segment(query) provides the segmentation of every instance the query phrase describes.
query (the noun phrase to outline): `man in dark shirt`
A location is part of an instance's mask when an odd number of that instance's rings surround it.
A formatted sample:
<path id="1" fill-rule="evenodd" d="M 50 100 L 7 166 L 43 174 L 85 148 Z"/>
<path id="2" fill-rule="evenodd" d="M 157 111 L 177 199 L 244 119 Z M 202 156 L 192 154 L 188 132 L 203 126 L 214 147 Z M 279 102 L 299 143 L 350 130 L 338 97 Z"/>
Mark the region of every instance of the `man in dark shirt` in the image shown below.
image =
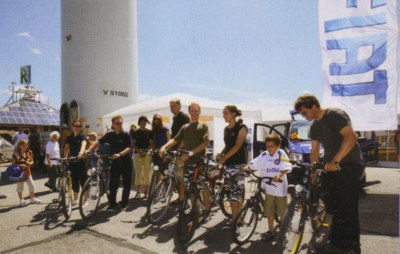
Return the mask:
<path id="1" fill-rule="evenodd" d="M 312 163 L 319 162 L 319 155 L 320 143 L 324 148 L 324 169 L 328 172 L 323 178 L 323 187 L 327 192 L 327 196 L 325 201 L 327 209 L 333 216 L 333 220 L 330 231 L 328 244 L 317 247 L 318 253 L 360 253 L 360 231 L 358 209 L 358 198 L 360 178 L 364 169 L 361 152 L 355 132 L 352 127 L 349 116 L 343 111 L 339 109 L 322 109 L 316 97 L 310 94 L 305 94 L 297 99 L 294 105 L 297 112 L 298 112 L 309 121 L 314 120 L 310 129 L 310 133 L 312 145 L 310 158 Z"/>
<path id="2" fill-rule="evenodd" d="M 177 134 L 183 125 L 188 123 L 191 121 L 190 120 L 189 116 L 181 111 L 181 104 L 180 99 L 172 99 L 170 102 L 170 110 L 173 115 L 173 122 L 171 128 L 171 138 L 174 138 Z"/>
<path id="3" fill-rule="evenodd" d="M 100 145 L 107 143 L 109 144 L 112 158 L 112 163 L 110 173 L 110 177 L 109 188 L 110 192 L 108 198 L 109 204 L 108 209 L 112 210 L 116 208 L 117 205 L 116 200 L 117 191 L 119 187 L 120 179 L 122 175 L 123 187 L 123 191 L 121 200 L 119 203 L 122 209 L 127 206 L 131 187 L 132 167 L 131 153 L 132 145 L 130 135 L 122 130 L 123 118 L 119 115 L 115 115 L 112 119 L 113 130 L 108 132 L 91 146 L 85 153 L 90 153 Z"/>

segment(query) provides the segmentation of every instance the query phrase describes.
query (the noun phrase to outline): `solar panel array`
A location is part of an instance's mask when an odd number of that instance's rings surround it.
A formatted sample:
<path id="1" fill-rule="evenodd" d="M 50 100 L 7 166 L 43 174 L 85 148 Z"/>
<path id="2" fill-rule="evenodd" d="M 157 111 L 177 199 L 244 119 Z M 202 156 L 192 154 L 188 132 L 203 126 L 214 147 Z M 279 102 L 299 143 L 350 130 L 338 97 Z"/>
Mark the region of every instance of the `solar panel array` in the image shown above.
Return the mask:
<path id="1" fill-rule="evenodd" d="M 17 125 L 43 125 L 52 126 L 50 125 L 59 126 L 59 111 L 46 105 L 33 101 L 19 101 L 0 108 L 0 124 Z"/>

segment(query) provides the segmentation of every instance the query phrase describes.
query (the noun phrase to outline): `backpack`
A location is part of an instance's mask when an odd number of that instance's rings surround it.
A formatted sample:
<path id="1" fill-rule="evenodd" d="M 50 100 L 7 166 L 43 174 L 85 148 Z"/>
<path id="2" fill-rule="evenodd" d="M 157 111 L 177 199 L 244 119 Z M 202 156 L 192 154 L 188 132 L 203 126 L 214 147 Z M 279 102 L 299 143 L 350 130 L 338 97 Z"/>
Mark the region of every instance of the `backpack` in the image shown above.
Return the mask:
<path id="1" fill-rule="evenodd" d="M 20 167 L 16 166 L 10 166 L 6 168 L 6 173 L 10 180 L 11 181 L 15 182 L 22 181 L 24 180 L 25 176 L 24 170 Z"/>

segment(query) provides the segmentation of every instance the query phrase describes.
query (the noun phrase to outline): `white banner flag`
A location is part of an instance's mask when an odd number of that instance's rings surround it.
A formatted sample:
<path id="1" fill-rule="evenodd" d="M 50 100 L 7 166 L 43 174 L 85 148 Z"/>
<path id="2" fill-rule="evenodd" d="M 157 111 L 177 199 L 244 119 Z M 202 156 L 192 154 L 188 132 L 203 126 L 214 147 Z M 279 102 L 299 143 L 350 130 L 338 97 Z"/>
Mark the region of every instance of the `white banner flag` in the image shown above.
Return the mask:
<path id="1" fill-rule="evenodd" d="M 323 105 L 329 107 L 338 107 L 344 110 L 350 115 L 354 129 L 360 131 L 383 130 L 390 130 L 397 129 L 397 88 L 398 84 L 397 73 L 397 51 L 398 29 L 396 0 L 319 0 L 319 27 L 322 58 L 322 67 L 324 87 Z"/>

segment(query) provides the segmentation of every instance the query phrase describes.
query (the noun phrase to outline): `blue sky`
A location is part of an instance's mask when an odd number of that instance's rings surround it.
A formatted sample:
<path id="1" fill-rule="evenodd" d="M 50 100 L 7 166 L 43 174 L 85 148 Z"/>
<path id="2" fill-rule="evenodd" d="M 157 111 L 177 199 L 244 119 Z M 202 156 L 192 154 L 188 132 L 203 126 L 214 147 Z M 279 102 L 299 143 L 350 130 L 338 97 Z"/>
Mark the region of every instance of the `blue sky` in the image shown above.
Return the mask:
<path id="1" fill-rule="evenodd" d="M 188 1 L 184 0 L 138 0 L 138 48 L 139 92 L 141 99 L 178 92 L 190 93 L 200 96 L 237 103 L 257 101 L 290 104 L 306 90 L 318 96 L 322 96 L 321 57 L 319 46 L 317 0 L 219 0 Z M 42 91 L 52 106 L 59 107 L 61 94 L 61 69 L 60 0 L 48 0 L 24 1 L 18 0 L 0 0 L 0 43 L 0 103 L 5 103 L 9 96 L 7 89 L 12 80 L 19 83 L 19 69 L 21 65 L 32 65 L 32 84 Z"/>

